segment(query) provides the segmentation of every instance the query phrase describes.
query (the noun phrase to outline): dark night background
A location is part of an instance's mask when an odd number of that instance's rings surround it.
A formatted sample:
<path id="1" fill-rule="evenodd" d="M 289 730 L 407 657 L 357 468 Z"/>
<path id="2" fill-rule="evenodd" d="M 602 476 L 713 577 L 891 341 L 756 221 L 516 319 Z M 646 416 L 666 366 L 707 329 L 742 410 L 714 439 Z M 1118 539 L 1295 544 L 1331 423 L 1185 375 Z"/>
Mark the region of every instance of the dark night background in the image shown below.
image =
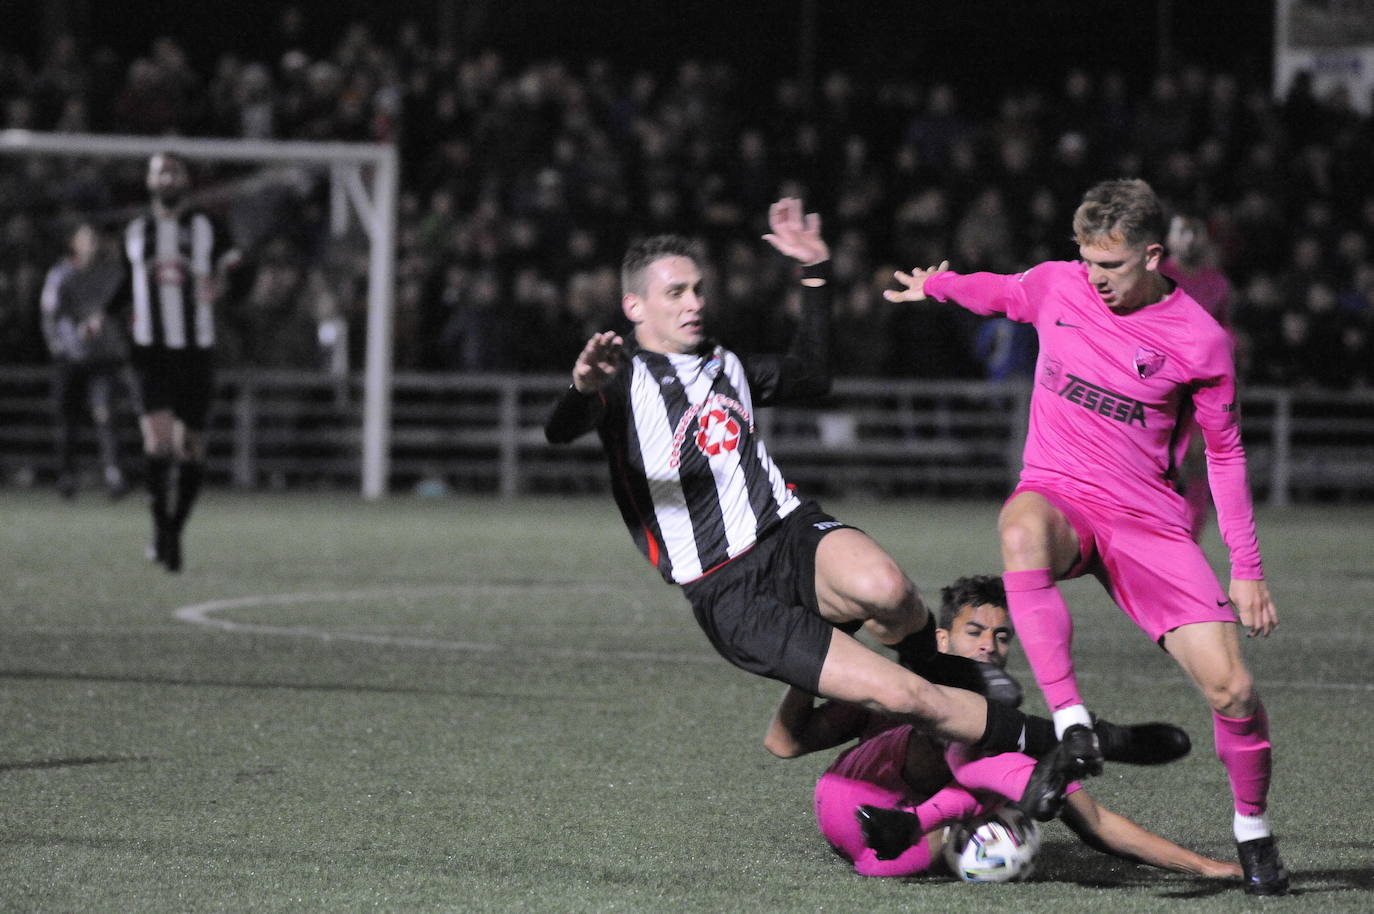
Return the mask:
<path id="1" fill-rule="evenodd" d="M 667 69 L 686 57 L 729 60 L 742 72 L 766 81 L 789 75 L 820 74 L 835 66 L 854 67 L 873 75 L 925 73 L 990 91 L 1016 83 L 1054 83 L 1071 64 L 1095 70 L 1119 67 L 1137 89 L 1161 66 L 1198 61 L 1260 82 L 1268 78 L 1272 65 L 1273 3 L 1236 0 L 1145 0 L 1138 2 L 1076 0 L 1030 3 L 1020 0 L 860 0 L 751 0 L 741 3 L 682 0 L 674 3 L 610 0 L 568 4 L 546 0 L 392 0 L 386 3 L 340 0 L 333 3 L 301 3 L 309 29 L 307 50 L 327 53 L 347 23 L 366 22 L 385 41 L 405 18 L 417 20 L 429 35 L 448 36 L 460 50 L 496 47 L 513 63 L 554 56 L 575 64 L 600 55 L 630 69 Z M 3 46 L 36 57 L 49 34 L 64 24 L 91 50 L 106 44 L 125 59 L 144 52 L 154 37 L 165 34 L 178 38 L 203 72 L 223 50 L 233 49 L 248 57 L 270 57 L 283 4 L 253 0 L 221 3 L 71 0 L 20 2 L 3 2 Z M 814 57 L 805 54 L 806 10 L 814 13 Z"/>

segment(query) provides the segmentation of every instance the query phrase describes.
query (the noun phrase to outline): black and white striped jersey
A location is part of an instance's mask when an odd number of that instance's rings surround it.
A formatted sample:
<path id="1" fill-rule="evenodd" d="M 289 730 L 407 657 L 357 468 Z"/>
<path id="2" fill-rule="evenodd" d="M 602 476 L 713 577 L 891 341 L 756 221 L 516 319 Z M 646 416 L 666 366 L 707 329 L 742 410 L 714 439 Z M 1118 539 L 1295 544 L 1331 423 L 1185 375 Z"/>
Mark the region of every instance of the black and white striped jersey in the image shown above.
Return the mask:
<path id="1" fill-rule="evenodd" d="M 597 395 L 585 396 L 571 388 L 557 404 L 546 426 L 546 437 L 555 444 L 569 441 L 596 428 L 607 456 L 615 499 L 636 546 L 669 582 L 681 584 L 695 580 L 750 548 L 800 504 L 768 452 L 755 421 L 757 408 L 822 395 L 828 391 L 829 292 L 825 287 L 804 289 L 802 317 L 788 355 L 740 355 L 713 343 L 693 354 L 663 354 L 644 350 L 627 340 L 625 362 L 615 376 Z"/>
<path id="2" fill-rule="evenodd" d="M 209 216 L 200 210 L 188 209 L 171 216 L 159 216 L 150 211 L 132 220 L 125 233 L 125 252 L 130 269 L 130 290 L 132 301 L 131 336 L 137 346 L 160 346 L 172 349 L 210 349 L 215 341 L 212 278 L 221 246 L 217 232 Z"/>

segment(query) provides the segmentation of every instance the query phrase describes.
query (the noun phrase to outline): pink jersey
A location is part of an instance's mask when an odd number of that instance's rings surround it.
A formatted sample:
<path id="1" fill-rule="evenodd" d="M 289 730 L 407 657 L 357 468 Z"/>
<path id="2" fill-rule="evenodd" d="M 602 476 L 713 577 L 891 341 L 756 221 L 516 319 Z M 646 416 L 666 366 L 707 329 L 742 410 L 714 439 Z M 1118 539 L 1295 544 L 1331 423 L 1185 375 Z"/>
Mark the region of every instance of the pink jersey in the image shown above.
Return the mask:
<path id="1" fill-rule="evenodd" d="M 903 771 L 912 729 L 912 725 L 897 725 L 880 731 L 845 751 L 827 768 L 827 773 L 854 780 L 867 782 L 891 792 L 894 796 L 905 797 L 910 793 Z"/>
<path id="2" fill-rule="evenodd" d="M 1121 511 L 1189 529 L 1187 506 L 1172 484 L 1177 440 L 1193 417 L 1207 437 L 1210 479 L 1222 532 L 1231 554 L 1234 578 L 1254 579 L 1263 577 L 1239 432 L 1235 373 L 1228 334 L 1196 301 L 1177 288 L 1162 300 L 1125 316 L 1111 312 L 1088 280 L 1086 266 L 1077 262 L 1046 262 L 1017 275 L 939 273 L 925 280 L 925 293 L 940 301 L 953 301 L 980 315 L 1000 314 L 1036 326 L 1040 345 L 1021 480 L 1022 487 L 1046 486 L 1085 500 L 1103 511 Z"/>

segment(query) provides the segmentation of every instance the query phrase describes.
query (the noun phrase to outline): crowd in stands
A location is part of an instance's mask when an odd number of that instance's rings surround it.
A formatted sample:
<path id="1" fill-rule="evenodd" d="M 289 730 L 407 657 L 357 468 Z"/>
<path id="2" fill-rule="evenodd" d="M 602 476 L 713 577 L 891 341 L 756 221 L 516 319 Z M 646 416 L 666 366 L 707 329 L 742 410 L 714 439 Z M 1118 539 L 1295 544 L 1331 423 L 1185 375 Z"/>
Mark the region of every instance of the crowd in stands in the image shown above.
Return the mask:
<path id="1" fill-rule="evenodd" d="M 1034 335 L 936 303 L 897 307 L 882 300 L 893 270 L 948 260 L 957 270 L 1015 271 L 1041 260 L 1074 258 L 1069 218 L 1084 189 L 1105 177 L 1144 176 L 1175 209 L 1207 220 L 1217 265 L 1230 278 L 1241 372 L 1252 384 L 1368 388 L 1374 356 L 1374 122 L 1339 91 L 1319 98 L 1302 78 L 1282 100 L 1233 74 L 1191 65 L 1156 75 L 1146 91 L 1131 91 L 1122 73 L 1069 70 L 1054 88 L 1028 87 L 971 99 L 951 74 L 871 81 L 858 69 L 823 74 L 813 92 L 785 77 L 761 93 L 728 63 L 690 59 L 659 71 L 627 71 L 608 61 L 511 63 L 495 50 L 461 54 L 434 46 L 414 22 L 387 36 L 357 24 L 329 45 L 293 13 L 272 41 L 195 67 L 176 40 L 160 37 L 136 60 L 61 39 L 38 61 L 0 54 L 0 127 L 53 131 L 396 142 L 402 161 L 396 326 L 398 368 L 453 371 L 565 371 L 591 332 L 619 325 L 618 260 L 630 236 L 669 230 L 697 234 L 710 251 L 709 293 L 719 334 L 739 349 L 783 347 L 790 333 L 789 267 L 759 240 L 768 203 L 795 194 L 822 214 L 835 257 L 837 370 L 842 376 L 1001 377 L 1028 372 Z M 356 359 L 364 338 L 365 247 L 341 257 L 324 243 L 327 203 L 320 183 L 240 190 L 225 215 L 248 256 L 224 313 L 231 363 L 300 367 L 317 365 L 321 343 L 349 339 Z M 96 213 L 113 230 L 143 198 L 141 164 L 34 158 L 0 158 L 0 350 L 6 363 L 44 360 L 36 314 L 42 274 L 58 255 L 63 218 Z"/>

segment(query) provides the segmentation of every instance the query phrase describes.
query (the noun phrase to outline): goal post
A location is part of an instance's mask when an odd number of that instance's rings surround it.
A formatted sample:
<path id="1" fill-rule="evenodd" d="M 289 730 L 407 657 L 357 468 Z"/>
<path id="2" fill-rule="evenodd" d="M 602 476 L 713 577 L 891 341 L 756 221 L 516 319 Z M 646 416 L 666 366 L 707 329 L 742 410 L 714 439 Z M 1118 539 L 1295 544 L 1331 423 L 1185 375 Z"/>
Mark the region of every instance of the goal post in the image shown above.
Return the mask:
<path id="1" fill-rule="evenodd" d="M 370 243 L 367 289 L 367 311 L 361 468 L 361 495 L 370 500 L 387 494 L 390 463 L 393 322 L 397 203 L 399 192 L 398 156 L 394 145 L 344 142 L 321 142 L 53 133 L 9 129 L 0 131 L 0 155 L 96 156 L 110 158 L 144 158 L 165 151 L 191 160 L 256 163 L 293 163 L 328 167 L 330 178 L 330 227 L 335 236 L 346 233 L 350 212 L 356 216 Z"/>

